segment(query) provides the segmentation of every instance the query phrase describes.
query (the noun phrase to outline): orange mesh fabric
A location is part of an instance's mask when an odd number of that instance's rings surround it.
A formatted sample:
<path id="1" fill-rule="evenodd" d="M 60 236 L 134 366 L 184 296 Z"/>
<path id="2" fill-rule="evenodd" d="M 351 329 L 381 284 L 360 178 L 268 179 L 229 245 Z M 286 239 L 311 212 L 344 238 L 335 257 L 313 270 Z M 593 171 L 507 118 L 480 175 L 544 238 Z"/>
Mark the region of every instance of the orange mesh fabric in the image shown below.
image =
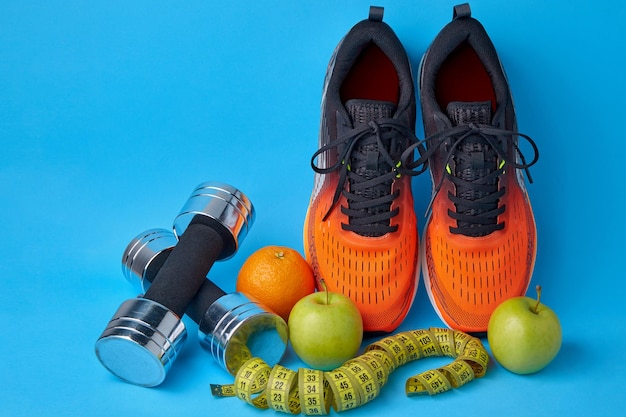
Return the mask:
<path id="1" fill-rule="evenodd" d="M 346 295 L 356 303 L 362 315 L 365 332 L 389 332 L 395 329 L 407 315 L 415 295 L 417 281 L 418 247 L 417 228 L 410 185 L 410 178 L 401 178 L 394 183 L 394 187 L 400 187 L 400 196 L 394 202 L 391 208 L 400 207 L 399 215 L 392 219 L 392 225 L 398 224 L 397 232 L 386 234 L 380 237 L 364 237 L 341 228 L 341 222 L 347 223 L 348 219 L 338 208 L 332 211 L 325 222 L 321 220 L 330 206 L 336 185 L 332 183 L 335 175 L 329 175 L 323 179 L 328 180 L 326 185 L 321 185 L 320 193 L 312 197 L 305 225 L 305 255 L 312 266 L 319 286 L 319 280 L 323 278 L 329 290 Z M 342 197 L 339 204 L 346 204 Z"/>
<path id="2" fill-rule="evenodd" d="M 435 309 L 446 324 L 455 329 L 467 332 L 486 332 L 489 319 L 494 309 L 503 301 L 509 298 L 525 294 L 529 284 L 535 260 L 535 225 L 531 207 L 525 193 L 515 181 L 514 175 L 507 174 L 507 193 L 500 203 L 506 205 L 506 210 L 500 218 L 505 224 L 504 229 L 482 237 L 471 237 L 449 233 L 450 226 L 455 226 L 455 222 L 447 214 L 453 205 L 447 197 L 451 184 L 449 183 L 441 189 L 434 203 L 432 214 L 424 236 L 424 275 L 428 292 Z"/>

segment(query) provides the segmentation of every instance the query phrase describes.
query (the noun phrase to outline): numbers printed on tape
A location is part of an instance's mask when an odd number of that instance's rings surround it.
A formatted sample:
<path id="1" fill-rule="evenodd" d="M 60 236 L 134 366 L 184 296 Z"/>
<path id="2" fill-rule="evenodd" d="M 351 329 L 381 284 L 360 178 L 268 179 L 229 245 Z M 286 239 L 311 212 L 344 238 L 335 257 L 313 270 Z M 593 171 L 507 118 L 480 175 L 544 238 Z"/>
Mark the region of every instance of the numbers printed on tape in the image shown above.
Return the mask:
<path id="1" fill-rule="evenodd" d="M 277 364 L 271 371 L 269 375 L 268 390 L 268 407 L 278 411 L 294 414 L 300 413 L 300 403 L 297 397 L 297 386 L 298 374 L 292 370 Z"/>
<path id="2" fill-rule="evenodd" d="M 335 370 L 331 371 L 326 374 L 333 394 L 333 407 L 337 412 L 349 409 L 356 408 L 359 397 L 357 393 L 357 385 L 349 378 L 346 370 L 344 370 L 343 366 Z"/>
<path id="3" fill-rule="evenodd" d="M 258 358 L 252 358 L 244 363 L 237 373 L 234 386 L 234 394 L 241 399 L 259 408 L 268 408 L 269 406 L 264 391 L 267 385 L 271 369 L 265 362 Z M 254 394 L 259 394 L 255 398 Z"/>
<path id="4" fill-rule="evenodd" d="M 361 398 L 361 402 L 365 403 L 374 399 L 379 393 L 380 385 L 373 371 L 367 361 L 360 357 L 359 359 L 349 361 L 341 367 L 348 371 L 349 378 L 360 388 L 357 392 Z"/>
<path id="5" fill-rule="evenodd" d="M 446 328 L 430 328 L 431 331 L 435 337 L 439 345 L 442 355 L 450 357 L 455 357 L 457 356 L 456 352 L 454 332 L 453 330 Z"/>
<path id="6" fill-rule="evenodd" d="M 325 372 L 318 370 L 301 368 L 296 372 L 280 365 L 271 368 L 259 358 L 253 358 L 244 362 L 235 377 L 235 383 L 230 385 L 211 385 L 212 396 L 221 397 L 235 396 L 260 409 L 269 408 L 289 414 L 324 415 L 329 413 L 331 406 L 338 412 L 358 407 L 375 399 L 393 371 L 404 364 L 424 357 L 445 356 L 454 358 L 453 362 L 440 368 L 423 372 L 407 379 L 404 392 L 408 396 L 435 395 L 456 388 L 485 375 L 489 357 L 480 340 L 465 333 L 444 328 L 431 328 L 426 330 L 413 330 L 386 337 L 366 347 L 364 354 L 348 361 L 335 370 Z"/>
<path id="7" fill-rule="evenodd" d="M 386 384 L 388 376 L 388 369 L 383 359 L 373 354 L 373 352 L 369 352 L 359 356 L 358 360 L 368 365 L 370 369 L 374 379 L 375 383 L 377 383 L 379 388 Z"/>
<path id="8" fill-rule="evenodd" d="M 446 378 L 444 374 L 437 370 L 429 370 L 407 380 L 406 387 L 407 395 L 433 395 L 445 392 L 452 388 L 452 384 Z"/>
<path id="9" fill-rule="evenodd" d="M 416 330 L 410 332 L 418 341 L 423 357 L 442 356 L 442 352 L 439 343 L 437 339 L 431 331 L 427 330 Z"/>
<path id="10" fill-rule="evenodd" d="M 326 401 L 327 395 L 328 385 L 326 384 L 323 371 L 310 369 L 301 368 L 298 373 L 298 381 L 300 404 L 303 414 L 308 415 L 323 415 L 328 414 L 329 406 Z"/>
<path id="11" fill-rule="evenodd" d="M 444 373 L 446 377 L 451 383 L 452 387 L 457 388 L 469 382 L 475 378 L 475 374 L 472 368 L 465 360 L 458 359 L 450 364 L 438 369 L 440 372 Z"/>

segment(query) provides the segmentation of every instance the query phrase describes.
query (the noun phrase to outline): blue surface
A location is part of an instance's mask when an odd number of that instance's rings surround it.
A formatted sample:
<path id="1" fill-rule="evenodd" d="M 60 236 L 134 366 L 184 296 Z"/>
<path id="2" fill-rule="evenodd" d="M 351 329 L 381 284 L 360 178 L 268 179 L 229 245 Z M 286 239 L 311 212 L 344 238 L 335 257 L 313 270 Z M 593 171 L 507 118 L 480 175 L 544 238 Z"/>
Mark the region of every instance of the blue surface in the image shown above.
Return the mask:
<path id="1" fill-rule="evenodd" d="M 235 258 L 215 266 L 209 276 L 227 291 L 234 291 L 236 273 L 247 256 L 262 245 L 279 244 L 302 250 L 302 227 L 314 176 L 308 162 L 317 145 L 321 87 L 329 57 L 340 38 L 358 21 L 366 17 L 370 1 L 240 2 L 190 1 L 180 5 L 162 1 L 42 2 L 4 0 L 0 5 L 0 209 L 3 237 L 0 241 L 0 414 L 9 416 L 62 415 L 118 416 L 179 415 L 275 415 L 274 411 L 259 411 L 236 399 L 213 399 L 208 384 L 233 381 L 198 345 L 193 322 L 186 349 L 163 385 L 149 390 L 120 382 L 101 367 L 92 351 L 94 343 L 120 302 L 137 295 L 121 275 L 120 258 L 130 238 L 151 227 L 168 227 L 193 188 L 207 179 L 230 183 L 248 194 L 257 209 L 257 221 Z M 452 392 L 431 398 L 409 398 L 404 395 L 405 378 L 441 363 L 427 359 L 396 371 L 378 399 L 349 415 L 444 415 L 445 408 L 456 415 L 620 415 L 626 404 L 622 386 L 626 363 L 622 357 L 626 340 L 623 203 L 623 104 L 626 91 L 623 73 L 626 6 L 621 1 L 474 1 L 472 13 L 483 23 L 499 51 L 513 89 L 521 131 L 534 137 L 542 155 L 531 171 L 536 183 L 528 186 L 538 226 L 539 248 L 533 283 L 544 285 L 544 300 L 561 318 L 564 339 L 561 352 L 550 366 L 533 376 L 514 376 L 492 361 L 486 377 Z M 405 45 L 415 67 L 434 35 L 451 19 L 453 1 L 374 1 L 385 8 L 385 18 Z M 440 326 L 421 285 L 412 312 L 399 330 Z M 431 190 L 425 174 L 413 180 L 420 222 Z M 282 362 L 294 369 L 301 365 L 290 349 Z"/>

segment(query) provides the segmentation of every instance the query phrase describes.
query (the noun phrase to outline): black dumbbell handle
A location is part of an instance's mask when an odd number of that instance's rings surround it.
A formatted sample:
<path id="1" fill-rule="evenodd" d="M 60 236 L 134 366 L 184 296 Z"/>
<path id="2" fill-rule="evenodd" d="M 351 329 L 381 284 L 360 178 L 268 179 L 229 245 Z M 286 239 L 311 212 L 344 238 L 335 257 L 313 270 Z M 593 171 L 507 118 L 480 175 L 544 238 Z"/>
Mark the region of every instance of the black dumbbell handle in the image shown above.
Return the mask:
<path id="1" fill-rule="evenodd" d="M 188 313 L 193 320 L 198 321 L 208 306 L 225 293 L 211 282 L 205 290 L 204 286 L 209 282 L 206 277 L 213 264 L 221 253 L 228 238 L 232 239 L 223 226 L 208 216 L 196 215 L 192 220 L 154 278 L 144 297 L 159 303 L 169 309 L 180 317 L 194 304 L 193 308 Z M 194 299 L 202 287 L 202 299 Z"/>
<path id="2" fill-rule="evenodd" d="M 213 303 L 226 294 L 223 290 L 210 280 L 207 278 L 203 283 L 198 292 L 186 310 L 186 314 L 194 321 L 199 324 L 204 314 Z M 160 256 L 154 259 L 154 261 L 150 263 L 144 274 L 144 279 L 151 283 L 153 282 L 160 269 L 162 268 L 164 262 L 169 255 L 169 252 L 165 252 L 166 256 Z"/>

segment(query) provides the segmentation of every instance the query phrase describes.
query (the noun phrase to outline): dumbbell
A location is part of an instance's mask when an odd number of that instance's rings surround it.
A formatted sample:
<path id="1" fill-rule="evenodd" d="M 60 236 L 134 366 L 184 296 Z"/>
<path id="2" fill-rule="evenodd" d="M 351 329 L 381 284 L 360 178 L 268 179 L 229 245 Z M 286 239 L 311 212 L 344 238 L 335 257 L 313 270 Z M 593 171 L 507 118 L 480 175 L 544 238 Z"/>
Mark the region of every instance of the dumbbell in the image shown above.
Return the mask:
<path id="1" fill-rule="evenodd" d="M 187 309 L 186 314 L 199 325 L 198 338 L 202 347 L 211 353 L 213 358 L 226 370 L 234 376 L 244 361 L 252 357 L 259 357 L 271 366 L 275 365 L 281 358 L 286 348 L 288 336 L 287 325 L 281 317 L 270 311 L 260 303 L 239 292 L 228 294 L 207 278 Z M 147 291 L 159 270 L 177 243 L 177 239 L 172 231 L 164 229 L 151 229 L 138 235 L 129 243 L 122 257 L 122 271 L 127 280 L 139 291 Z"/>
<path id="2" fill-rule="evenodd" d="M 185 342 L 187 335 L 184 323 L 181 318 L 206 283 L 206 275 L 214 263 L 232 257 L 254 221 L 254 209 L 248 198 L 234 187 L 224 184 L 210 182 L 201 184 L 194 190 L 174 221 L 174 233 L 178 241 L 168 254 L 159 267 L 144 295 L 124 302 L 118 309 L 97 341 L 95 347 L 96 354 L 101 363 L 112 373 L 125 381 L 138 385 L 150 387 L 158 385 L 163 381 Z M 224 304 L 228 305 L 230 312 L 245 301 L 221 300 L 226 296 L 212 282 L 203 293 L 203 299 L 195 303 L 197 308 L 211 300 L 215 300 L 206 311 L 205 316 L 216 303 L 216 308 Z"/>

